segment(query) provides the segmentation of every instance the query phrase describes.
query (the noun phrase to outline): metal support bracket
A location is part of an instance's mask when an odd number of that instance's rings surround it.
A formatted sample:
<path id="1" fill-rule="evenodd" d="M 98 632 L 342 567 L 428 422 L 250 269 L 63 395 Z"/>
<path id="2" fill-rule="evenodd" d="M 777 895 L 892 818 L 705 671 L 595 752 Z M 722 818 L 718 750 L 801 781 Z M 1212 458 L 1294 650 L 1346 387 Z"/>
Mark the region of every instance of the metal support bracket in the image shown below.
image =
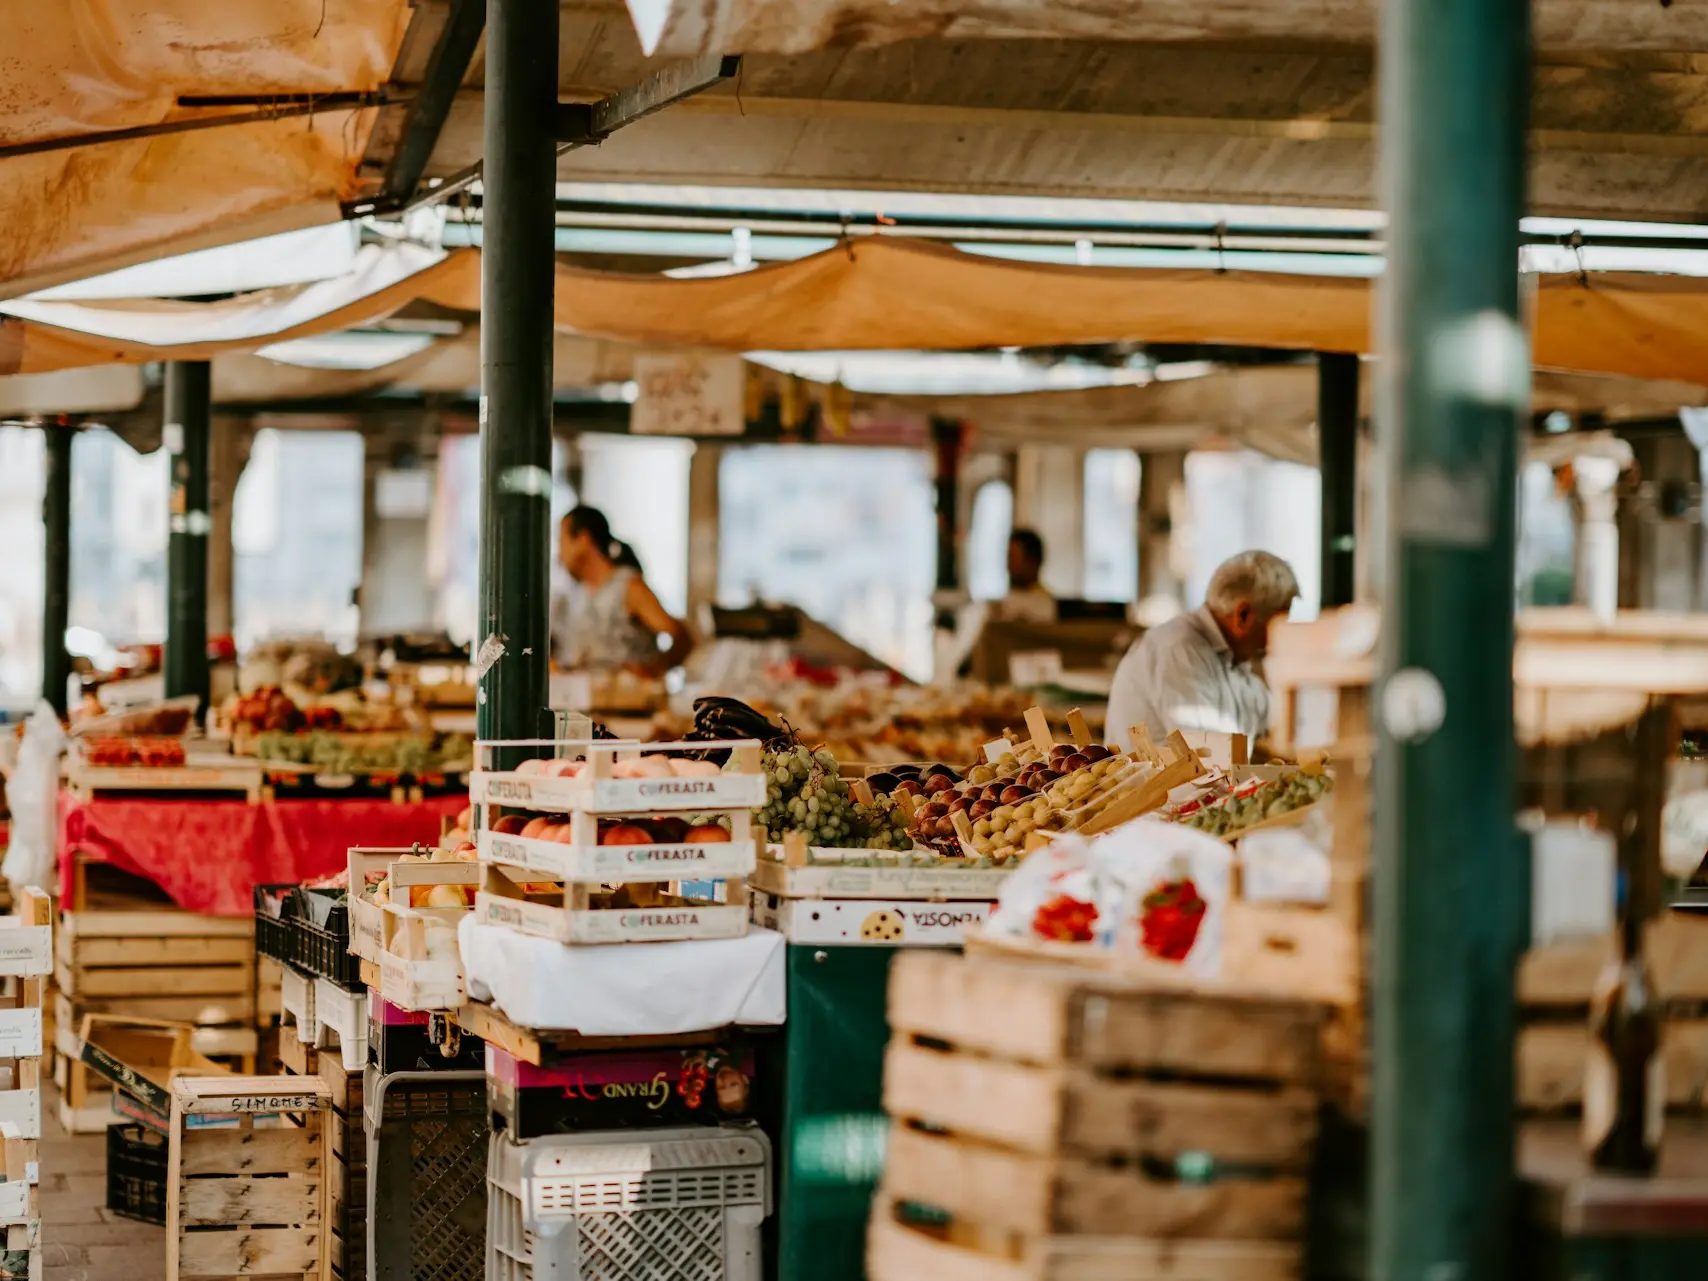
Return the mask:
<path id="1" fill-rule="evenodd" d="M 554 113 L 554 137 L 571 148 L 597 144 L 623 128 L 673 104 L 737 76 L 741 61 L 739 55 L 707 55 L 671 65 L 591 104 L 558 104 Z"/>

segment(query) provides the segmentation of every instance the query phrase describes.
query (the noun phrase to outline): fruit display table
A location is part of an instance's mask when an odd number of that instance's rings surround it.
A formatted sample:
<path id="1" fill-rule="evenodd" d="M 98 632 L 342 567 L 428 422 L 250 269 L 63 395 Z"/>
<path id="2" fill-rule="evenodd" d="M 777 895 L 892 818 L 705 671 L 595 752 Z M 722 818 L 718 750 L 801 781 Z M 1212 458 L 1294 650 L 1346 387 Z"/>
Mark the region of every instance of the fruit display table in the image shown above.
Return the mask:
<path id="1" fill-rule="evenodd" d="M 319 878 L 343 870 L 351 845 L 396 846 L 437 842 L 443 818 L 456 815 L 467 803 L 463 796 L 431 797 L 401 805 L 388 800 L 340 799 L 275 800 L 252 804 L 242 800 L 79 799 L 62 792 L 59 813 L 61 892 L 68 909 L 81 907 L 80 867 L 90 862 L 107 864 L 155 883 L 182 909 L 211 916 L 241 917 L 252 914 L 254 885 Z"/>

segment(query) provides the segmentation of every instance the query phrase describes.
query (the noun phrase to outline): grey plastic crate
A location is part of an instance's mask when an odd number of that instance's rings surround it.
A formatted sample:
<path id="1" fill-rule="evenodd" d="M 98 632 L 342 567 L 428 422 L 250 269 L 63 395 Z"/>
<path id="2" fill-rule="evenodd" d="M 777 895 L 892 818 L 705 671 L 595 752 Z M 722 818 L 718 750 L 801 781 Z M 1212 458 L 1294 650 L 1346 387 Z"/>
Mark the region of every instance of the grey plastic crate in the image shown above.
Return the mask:
<path id="1" fill-rule="evenodd" d="M 770 1209 L 770 1144 L 756 1127 L 697 1127 L 644 1132 L 605 1132 L 541 1137 L 518 1144 L 495 1132 L 489 1146 L 487 1205 L 487 1281 L 759 1281 L 761 1274 L 760 1228 Z"/>
<path id="2" fill-rule="evenodd" d="M 367 1281 L 482 1281 L 485 1267 L 486 1167 L 489 1130 L 484 1072 L 441 1072 L 382 1073 L 370 1063 L 364 1079 L 364 1120 L 368 1153 Z"/>

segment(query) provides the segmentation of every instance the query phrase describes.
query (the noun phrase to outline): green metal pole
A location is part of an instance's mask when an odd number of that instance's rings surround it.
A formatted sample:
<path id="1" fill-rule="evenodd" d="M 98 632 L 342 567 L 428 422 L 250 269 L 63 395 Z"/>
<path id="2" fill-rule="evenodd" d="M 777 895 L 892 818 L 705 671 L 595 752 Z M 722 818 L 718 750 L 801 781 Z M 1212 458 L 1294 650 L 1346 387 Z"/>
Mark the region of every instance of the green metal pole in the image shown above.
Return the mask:
<path id="1" fill-rule="evenodd" d="M 204 362 L 168 362 L 165 366 L 163 448 L 167 451 L 170 479 L 169 532 L 167 555 L 167 618 L 164 669 L 165 694 L 169 697 L 196 695 L 204 712 L 211 694 L 207 645 L 209 494 L 211 431 L 211 365 Z"/>
<path id="2" fill-rule="evenodd" d="M 71 661 L 66 646 L 69 611 L 71 566 L 70 525 L 72 494 L 72 453 L 75 429 L 63 419 L 45 423 L 45 480 L 43 510 L 45 541 L 44 606 L 42 620 L 42 696 L 62 718 L 67 714 Z"/>
<path id="3" fill-rule="evenodd" d="M 482 498 L 480 555 L 481 642 L 478 652 L 478 733 L 485 739 L 530 738 L 546 733 L 548 696 L 551 451 L 555 197 L 555 146 L 551 129 L 557 94 L 559 12 L 557 0 L 487 0 L 482 287 Z"/>
<path id="4" fill-rule="evenodd" d="M 1390 0 L 1382 6 L 1379 50 L 1381 181 L 1389 225 L 1380 314 L 1379 417 L 1385 535 L 1376 786 L 1372 1146 L 1373 1276 L 1377 1281 L 1508 1281 L 1514 1201 L 1514 970 L 1528 920 L 1528 874 L 1516 831 L 1512 668 L 1517 440 L 1528 402 L 1529 346 L 1519 319 L 1518 226 L 1523 207 L 1530 36 L 1525 0 Z"/>
<path id="5" fill-rule="evenodd" d="M 1320 469 L 1320 604 L 1324 609 L 1349 604 L 1354 600 L 1360 361 L 1356 354 L 1322 353 L 1318 355 L 1318 408 L 1317 419 Z"/>

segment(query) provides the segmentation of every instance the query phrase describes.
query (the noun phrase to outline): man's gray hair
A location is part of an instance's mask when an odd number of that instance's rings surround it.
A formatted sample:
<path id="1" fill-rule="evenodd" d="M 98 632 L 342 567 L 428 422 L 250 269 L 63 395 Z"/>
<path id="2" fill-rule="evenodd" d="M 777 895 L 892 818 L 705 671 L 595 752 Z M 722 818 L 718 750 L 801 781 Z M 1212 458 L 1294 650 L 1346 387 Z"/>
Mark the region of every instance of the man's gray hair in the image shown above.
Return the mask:
<path id="1" fill-rule="evenodd" d="M 1292 568 L 1282 558 L 1261 550 L 1250 550 L 1236 555 L 1223 562 L 1212 575 L 1206 594 L 1206 602 L 1213 611 L 1220 614 L 1230 613 L 1243 601 L 1250 602 L 1256 615 L 1263 617 L 1286 613 L 1300 589 Z"/>

